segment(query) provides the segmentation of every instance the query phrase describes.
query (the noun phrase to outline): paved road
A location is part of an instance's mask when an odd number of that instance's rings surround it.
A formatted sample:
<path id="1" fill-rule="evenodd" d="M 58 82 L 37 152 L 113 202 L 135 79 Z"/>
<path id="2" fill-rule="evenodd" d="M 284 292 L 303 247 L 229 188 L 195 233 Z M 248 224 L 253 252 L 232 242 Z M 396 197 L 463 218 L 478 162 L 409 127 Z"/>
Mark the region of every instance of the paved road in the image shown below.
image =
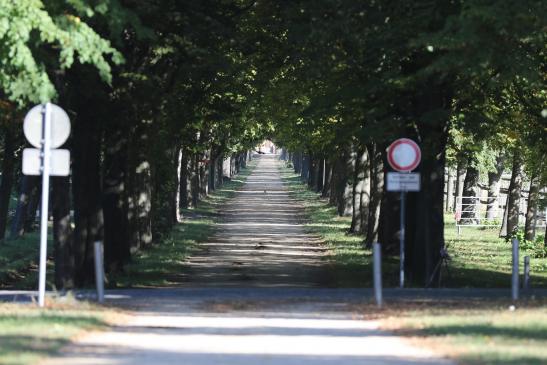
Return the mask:
<path id="1" fill-rule="evenodd" d="M 107 332 L 88 335 L 64 350 L 61 357 L 44 362 L 48 365 L 116 364 L 123 365 L 174 364 L 197 365 L 274 365 L 307 364 L 370 365 L 450 364 L 451 362 L 436 357 L 429 351 L 411 346 L 401 338 L 379 330 L 377 322 L 364 319 L 361 304 L 369 300 L 368 291 L 323 288 L 327 274 L 324 250 L 316 238 L 306 234 L 302 226 L 302 208 L 289 197 L 276 170 L 280 163 L 269 156 L 264 156 L 235 199 L 222 211 L 223 219 L 216 234 L 190 262 L 191 286 L 171 289 L 113 291 L 108 293 L 108 302 L 134 310 L 129 322 Z"/>

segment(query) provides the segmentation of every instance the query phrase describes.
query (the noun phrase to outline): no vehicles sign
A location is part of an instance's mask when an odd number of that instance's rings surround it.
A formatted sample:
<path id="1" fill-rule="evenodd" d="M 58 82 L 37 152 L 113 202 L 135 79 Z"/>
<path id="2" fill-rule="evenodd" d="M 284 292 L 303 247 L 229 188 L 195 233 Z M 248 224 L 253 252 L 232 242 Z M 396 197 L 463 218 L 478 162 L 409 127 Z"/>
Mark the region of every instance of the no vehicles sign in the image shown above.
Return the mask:
<path id="1" fill-rule="evenodd" d="M 396 191 L 401 193 L 400 206 L 400 267 L 399 284 L 400 288 L 404 288 L 405 276 L 404 268 L 405 256 L 405 201 L 407 192 L 415 192 L 420 190 L 420 174 L 410 172 L 418 166 L 421 160 L 421 151 L 418 145 L 413 141 L 407 138 L 401 138 L 396 140 L 388 147 L 387 154 L 387 160 L 390 165 L 396 172 L 388 172 L 386 176 L 386 187 L 387 191 Z"/>
<path id="2" fill-rule="evenodd" d="M 400 172 L 409 172 L 415 169 L 419 164 L 421 160 L 421 151 L 418 145 L 414 141 L 407 138 L 400 138 L 393 142 L 388 148 L 387 158 L 388 162 L 393 169 Z"/>
<path id="3" fill-rule="evenodd" d="M 393 142 L 389 147 L 387 151 L 387 160 L 391 167 L 398 172 L 388 172 L 386 178 L 386 187 L 387 191 L 411 192 L 420 190 L 420 173 L 411 173 L 419 164 L 421 160 L 421 151 L 418 145 L 413 141 L 407 138 L 400 138 Z"/>

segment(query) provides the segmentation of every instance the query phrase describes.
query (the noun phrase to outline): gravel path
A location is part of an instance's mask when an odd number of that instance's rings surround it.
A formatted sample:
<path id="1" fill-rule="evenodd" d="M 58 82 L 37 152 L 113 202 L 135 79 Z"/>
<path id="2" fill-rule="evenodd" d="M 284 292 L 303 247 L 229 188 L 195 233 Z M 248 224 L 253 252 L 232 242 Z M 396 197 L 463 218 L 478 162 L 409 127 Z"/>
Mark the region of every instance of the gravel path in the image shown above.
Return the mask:
<path id="1" fill-rule="evenodd" d="M 329 281 L 324 249 L 317 238 L 307 235 L 302 225 L 302 209 L 289 196 L 278 175 L 279 162 L 271 156 L 261 156 L 256 168 L 234 200 L 223 209 L 221 223 L 217 232 L 189 262 L 190 287 L 172 289 L 111 291 L 107 297 L 109 303 L 133 310 L 128 322 L 107 332 L 87 335 L 65 349 L 60 357 L 46 361 L 46 365 L 121 364 L 250 365 L 313 364 L 362 365 L 453 364 L 447 360 L 437 358 L 429 351 L 412 346 L 399 337 L 379 330 L 377 321 L 364 320 L 358 304 L 367 300 L 363 291 L 321 288 Z"/>
<path id="2" fill-rule="evenodd" d="M 187 281 L 195 286 L 233 287 L 303 287 L 324 286 L 328 280 L 327 263 L 324 259 L 325 249 L 320 243 L 319 239 L 306 233 L 301 223 L 304 219 L 302 207 L 289 197 L 288 189 L 283 185 L 279 172 L 280 162 L 271 155 L 261 155 L 253 171 L 235 197 L 220 212 L 220 221 L 216 233 L 208 242 L 202 245 L 201 251 L 190 258 L 188 265 Z"/>

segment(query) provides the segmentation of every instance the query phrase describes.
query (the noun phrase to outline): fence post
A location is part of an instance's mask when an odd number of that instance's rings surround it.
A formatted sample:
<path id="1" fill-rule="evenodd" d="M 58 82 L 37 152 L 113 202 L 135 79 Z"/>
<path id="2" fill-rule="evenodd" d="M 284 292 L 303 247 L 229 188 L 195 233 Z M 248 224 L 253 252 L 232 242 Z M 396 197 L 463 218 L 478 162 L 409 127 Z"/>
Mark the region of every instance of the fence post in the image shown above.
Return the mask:
<path id="1" fill-rule="evenodd" d="M 524 270 L 523 289 L 525 290 L 529 289 L 530 285 L 530 256 L 525 256 L 524 259 Z"/>
<path id="2" fill-rule="evenodd" d="M 518 300 L 519 292 L 519 243 L 518 239 L 514 238 L 512 240 L 512 300 L 514 301 Z"/>
<path id="3" fill-rule="evenodd" d="M 378 307 L 381 308 L 383 303 L 382 292 L 382 288 L 381 265 L 381 247 L 380 243 L 373 243 L 373 272 L 374 290 L 376 302 Z"/>
<path id="4" fill-rule="evenodd" d="M 104 303 L 104 276 L 103 253 L 103 246 L 101 241 L 94 242 L 95 270 L 95 274 L 97 293 L 97 299 L 99 303 Z"/>

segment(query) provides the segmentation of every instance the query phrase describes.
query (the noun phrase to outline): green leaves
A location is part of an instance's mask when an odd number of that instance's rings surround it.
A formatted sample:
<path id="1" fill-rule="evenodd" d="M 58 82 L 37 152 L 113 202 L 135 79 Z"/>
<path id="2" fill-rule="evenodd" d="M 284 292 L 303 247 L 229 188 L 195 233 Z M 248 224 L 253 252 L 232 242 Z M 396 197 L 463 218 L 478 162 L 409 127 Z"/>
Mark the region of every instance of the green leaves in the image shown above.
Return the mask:
<path id="1" fill-rule="evenodd" d="M 71 67 L 75 60 L 95 66 L 104 82 L 111 82 L 111 63 L 118 64 L 123 62 L 123 56 L 111 46 L 110 42 L 104 39 L 76 15 L 71 14 L 72 10 L 82 11 L 86 9 L 84 1 L 68 1 L 74 8 L 69 7 L 62 1 L 54 2 L 51 7 L 58 12 L 54 13 L 47 12 L 41 0 L 0 1 L 0 88 L 8 99 L 20 105 L 49 101 L 57 95 L 50 76 L 53 71 Z M 89 10 L 86 14 L 92 14 Z"/>

